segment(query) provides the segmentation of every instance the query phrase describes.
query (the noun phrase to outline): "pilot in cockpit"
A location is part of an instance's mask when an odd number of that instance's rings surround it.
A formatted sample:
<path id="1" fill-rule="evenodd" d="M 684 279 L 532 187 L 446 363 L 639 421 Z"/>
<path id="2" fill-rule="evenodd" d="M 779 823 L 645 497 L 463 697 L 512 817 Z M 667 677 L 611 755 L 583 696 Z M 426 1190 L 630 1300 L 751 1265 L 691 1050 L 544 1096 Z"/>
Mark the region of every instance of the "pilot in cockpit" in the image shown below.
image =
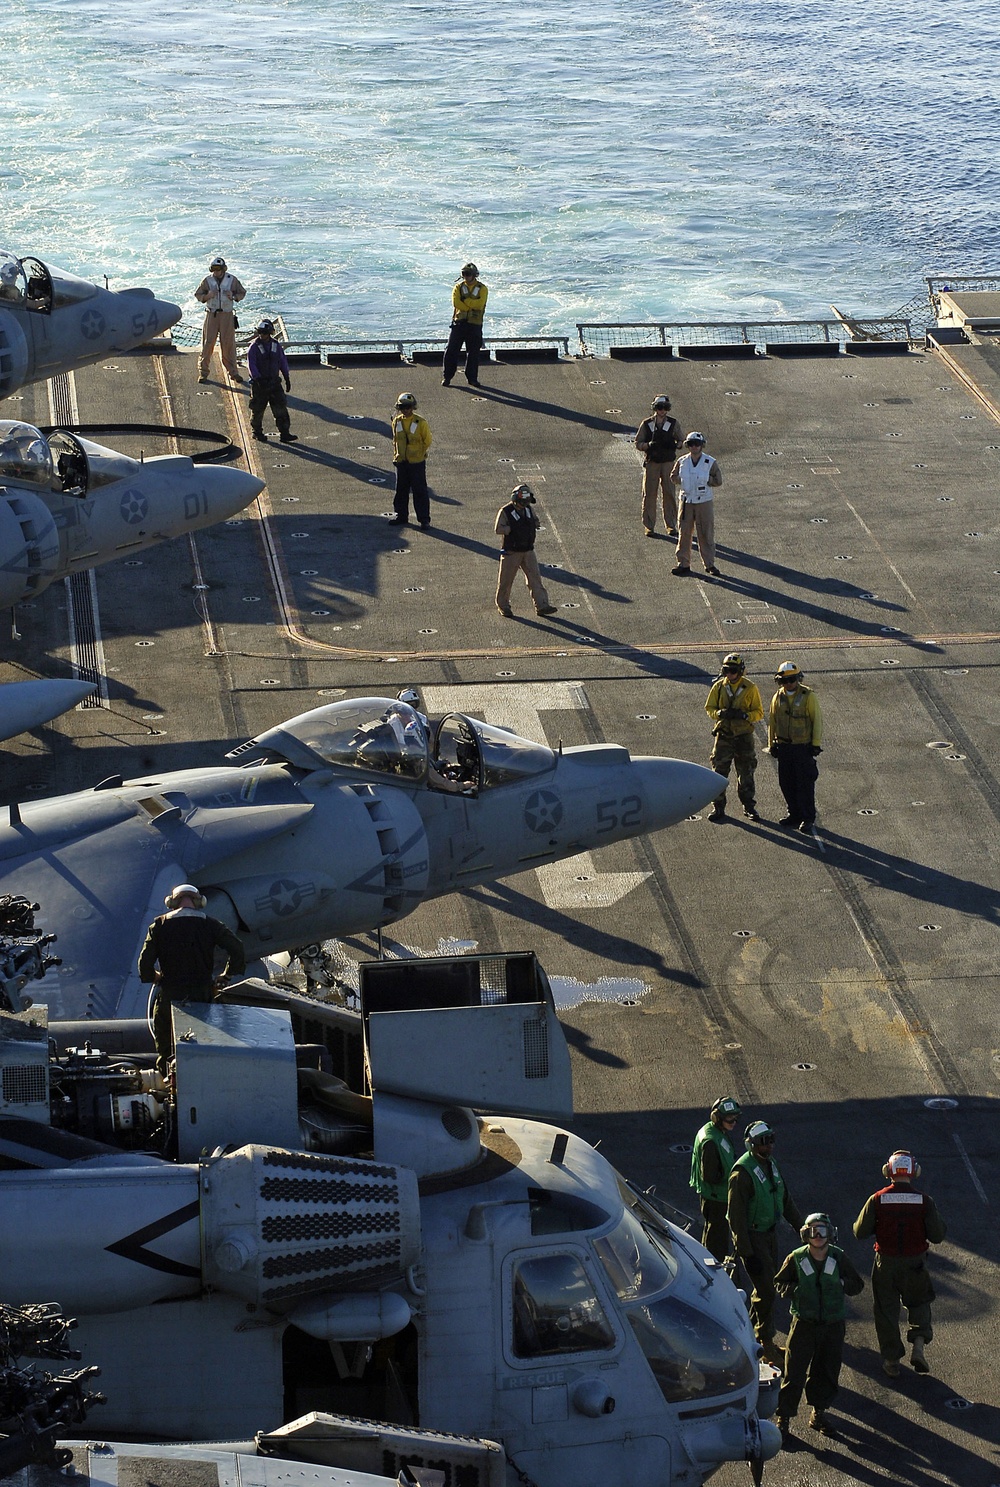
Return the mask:
<path id="1" fill-rule="evenodd" d="M 478 761 L 474 747 L 460 743 L 457 748 L 455 761 L 444 760 L 437 754 L 428 754 L 427 784 L 430 789 L 442 792 L 475 795 L 478 776 Z M 431 738 L 432 730 L 427 715 L 420 710 L 420 695 L 416 688 L 406 687 L 397 693 L 397 700 L 413 709 L 423 728 L 427 739 Z M 462 757 L 463 749 L 466 757 Z"/>
<path id="2" fill-rule="evenodd" d="M 20 273 L 20 262 L 15 258 L 5 254 L 0 254 L 0 298 L 17 302 L 21 302 L 21 294 L 18 284 Z"/>

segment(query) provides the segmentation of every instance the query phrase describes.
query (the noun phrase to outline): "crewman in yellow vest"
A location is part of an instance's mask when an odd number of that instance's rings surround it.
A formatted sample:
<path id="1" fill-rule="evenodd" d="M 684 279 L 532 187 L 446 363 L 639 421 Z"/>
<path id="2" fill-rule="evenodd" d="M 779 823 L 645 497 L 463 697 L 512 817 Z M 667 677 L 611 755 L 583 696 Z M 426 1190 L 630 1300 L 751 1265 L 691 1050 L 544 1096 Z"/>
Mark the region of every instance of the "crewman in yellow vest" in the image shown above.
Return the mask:
<path id="1" fill-rule="evenodd" d="M 793 661 L 784 661 L 777 669 L 774 679 L 779 685 L 770 703 L 768 734 L 768 752 L 777 759 L 779 787 L 785 799 L 788 814 L 777 823 L 784 828 L 812 835 L 816 817 L 815 784 L 818 774 L 817 757 L 821 753 L 822 718 L 816 694 L 803 684 L 803 672 Z"/>
<path id="2" fill-rule="evenodd" d="M 448 343 L 444 354 L 442 385 L 449 386 L 457 370 L 460 351 L 464 345 L 466 351 L 465 376 L 470 386 L 478 387 L 479 358 L 483 343 L 483 321 L 489 289 L 478 278 L 478 268 L 472 261 L 463 266 L 460 278 L 453 289 L 453 314 Z"/>
<path id="3" fill-rule="evenodd" d="M 800 1230 L 803 1222 L 801 1214 L 789 1193 L 772 1155 L 775 1138 L 774 1130 L 765 1121 L 757 1121 L 746 1128 L 745 1136 L 746 1152 L 734 1163 L 729 1182 L 727 1215 L 736 1254 L 753 1285 L 749 1305 L 750 1319 L 766 1360 L 777 1367 L 784 1367 L 784 1352 L 774 1342 L 774 1279 L 778 1264 L 776 1226 L 783 1216 L 795 1230 Z"/>
<path id="4" fill-rule="evenodd" d="M 714 744 L 710 760 L 711 768 L 728 781 L 731 768 L 735 767 L 738 796 L 743 807 L 744 816 L 753 821 L 759 820 L 756 805 L 754 776 L 757 762 L 753 726 L 763 719 L 763 706 L 757 686 L 745 676 L 745 662 L 739 653 L 731 653 L 724 658 L 720 675 L 710 690 L 704 708 L 713 722 Z M 715 799 L 708 820 L 715 822 L 725 821 L 726 785 L 719 794 Z"/>

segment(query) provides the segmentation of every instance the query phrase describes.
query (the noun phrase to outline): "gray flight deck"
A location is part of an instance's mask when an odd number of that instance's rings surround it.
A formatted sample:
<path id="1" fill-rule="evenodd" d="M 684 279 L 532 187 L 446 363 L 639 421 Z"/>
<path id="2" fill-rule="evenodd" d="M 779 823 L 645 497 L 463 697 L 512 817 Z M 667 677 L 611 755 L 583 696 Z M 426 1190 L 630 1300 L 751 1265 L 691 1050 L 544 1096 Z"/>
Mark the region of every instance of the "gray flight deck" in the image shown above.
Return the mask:
<path id="1" fill-rule="evenodd" d="M 293 446 L 250 444 L 245 391 L 197 384 L 195 356 L 174 351 L 136 353 L 75 376 L 80 423 L 133 420 L 230 431 L 269 486 L 260 502 L 238 519 L 93 575 L 109 699 L 7 745 L 3 801 L 79 788 L 107 777 L 214 762 L 236 742 L 324 701 L 421 685 L 428 711 L 465 710 L 566 745 L 603 740 L 707 763 L 711 734 L 702 703 L 724 653 L 740 649 L 767 702 L 777 662 L 795 659 L 819 693 L 826 724 L 816 840 L 778 830 L 783 808 L 771 759 L 759 759 L 759 826 L 737 814 L 723 827 L 698 817 L 656 836 L 428 904 L 385 933 L 389 950 L 534 948 L 554 980 L 574 1054 L 578 1128 L 630 1175 L 691 1214 L 697 1209 L 687 1183 L 690 1143 L 713 1098 L 728 1091 L 778 1129 L 776 1154 L 801 1210 L 829 1209 L 866 1274 L 869 1249 L 850 1238 L 850 1225 L 895 1146 L 914 1148 L 950 1233 L 931 1261 L 938 1294 L 930 1378 L 881 1376 L 867 1291 L 854 1303 L 837 1415 L 844 1439 L 826 1445 L 798 1418 L 799 1447 L 765 1469 L 774 1487 L 1000 1483 L 1000 1218 L 998 960 L 1000 953 L 1000 515 L 1000 351 L 951 345 L 940 351 L 651 362 L 603 358 L 485 365 L 480 394 L 424 365 L 293 366 Z M 719 579 L 672 577 L 673 544 L 642 537 L 634 430 L 656 392 L 668 391 L 683 427 L 703 429 L 726 480 L 716 499 Z M 537 620 L 519 580 L 513 622 L 495 613 L 495 512 L 522 479 L 538 492 L 539 556 L 557 616 Z M 412 390 L 431 425 L 432 530 L 388 527 L 392 485 L 388 416 L 398 392 Z M 1 678 L 70 674 L 67 592 L 59 586 L 17 612 L 22 640 L 3 639 Z M 43 384 L 2 405 L 4 415 L 49 424 L 49 392 Z M 164 453 L 166 442 L 107 435 L 115 447 Z M 750 1480 L 744 1465 L 718 1474 L 723 1487 Z M 374 954 L 374 938 L 347 944 L 348 959 Z"/>

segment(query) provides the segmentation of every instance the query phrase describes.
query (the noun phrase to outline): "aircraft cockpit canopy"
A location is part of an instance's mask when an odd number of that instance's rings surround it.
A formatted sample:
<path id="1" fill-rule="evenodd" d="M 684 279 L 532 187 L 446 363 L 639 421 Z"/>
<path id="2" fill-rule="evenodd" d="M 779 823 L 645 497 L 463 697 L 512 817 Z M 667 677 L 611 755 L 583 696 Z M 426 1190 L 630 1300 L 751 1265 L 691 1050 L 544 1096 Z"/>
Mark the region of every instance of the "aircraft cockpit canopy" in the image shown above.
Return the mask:
<path id="1" fill-rule="evenodd" d="M 20 259 L 7 250 L 0 249 L 0 304 L 6 301 L 25 309 L 41 313 L 49 313 L 53 306 L 53 286 L 51 274 L 44 264 L 33 258 Z M 96 294 L 96 286 L 70 276 L 68 283 L 64 287 L 66 294 L 61 302 L 67 303 Z M 73 293 L 76 288 L 87 293 Z"/>
<path id="2" fill-rule="evenodd" d="M 447 792 L 470 794 L 552 770 L 557 760 L 551 749 L 461 714 L 449 714 L 435 727 L 414 707 L 396 699 L 362 698 L 343 701 L 300 715 L 229 752 L 227 758 L 260 757 L 263 749 L 267 758 L 311 770 L 327 767 L 349 768 Z"/>
<path id="3" fill-rule="evenodd" d="M 37 428 L 29 424 L 13 420 L 0 420 L 0 483 L 36 486 L 47 491 L 53 487 L 53 461 L 49 443 Z"/>
<path id="4" fill-rule="evenodd" d="M 78 497 L 86 493 L 90 480 L 88 460 L 83 446 L 75 436 L 59 429 L 46 438 L 38 428 L 20 421 L 0 420 L 0 484 L 27 485 Z"/>

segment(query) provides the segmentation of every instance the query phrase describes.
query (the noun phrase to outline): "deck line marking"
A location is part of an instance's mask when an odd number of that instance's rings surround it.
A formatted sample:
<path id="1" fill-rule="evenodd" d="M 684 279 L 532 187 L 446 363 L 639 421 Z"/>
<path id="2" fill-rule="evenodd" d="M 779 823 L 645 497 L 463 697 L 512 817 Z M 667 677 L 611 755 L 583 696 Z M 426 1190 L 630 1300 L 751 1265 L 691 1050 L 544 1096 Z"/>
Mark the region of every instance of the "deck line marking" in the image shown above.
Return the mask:
<path id="1" fill-rule="evenodd" d="M 990 1206 L 989 1198 L 975 1170 L 963 1144 L 959 1136 L 953 1130 L 952 1138 L 974 1186 L 981 1200 L 986 1207 Z"/>
<path id="2" fill-rule="evenodd" d="M 194 533 L 189 532 L 188 539 L 195 583 L 195 601 L 202 627 L 207 655 L 219 655 L 220 651 L 209 609 L 207 592 L 204 587 L 204 577 Z M 173 405 L 164 370 L 162 356 L 154 356 L 153 367 L 166 427 L 172 429 L 176 427 Z M 170 453 L 180 453 L 179 442 L 174 434 L 168 432 L 166 439 Z"/>
<path id="3" fill-rule="evenodd" d="M 868 536 L 876 546 L 881 556 L 894 575 L 897 581 L 914 603 L 921 607 L 919 599 L 902 577 L 898 569 L 886 553 L 878 539 L 872 532 L 851 502 L 843 496 L 845 503 Z"/>
<path id="4" fill-rule="evenodd" d="M 893 992 L 891 983 L 880 963 L 876 948 L 872 943 L 856 915 L 853 907 L 845 896 L 843 902 L 871 959 L 884 990 L 894 1010 L 908 1033 L 918 1061 L 923 1069 L 932 1092 L 937 1088 L 938 1082 L 920 1041 L 913 1032 L 910 1023 Z"/>
<path id="5" fill-rule="evenodd" d="M 98 691 L 78 704 L 78 710 L 109 706 L 108 675 L 101 631 L 95 571 L 90 569 L 80 569 L 64 578 L 69 646 L 71 662 L 77 678 L 95 683 Z M 47 381 L 47 389 L 51 424 L 58 426 L 80 424 L 79 410 L 74 373 L 70 371 L 58 374 Z"/>

